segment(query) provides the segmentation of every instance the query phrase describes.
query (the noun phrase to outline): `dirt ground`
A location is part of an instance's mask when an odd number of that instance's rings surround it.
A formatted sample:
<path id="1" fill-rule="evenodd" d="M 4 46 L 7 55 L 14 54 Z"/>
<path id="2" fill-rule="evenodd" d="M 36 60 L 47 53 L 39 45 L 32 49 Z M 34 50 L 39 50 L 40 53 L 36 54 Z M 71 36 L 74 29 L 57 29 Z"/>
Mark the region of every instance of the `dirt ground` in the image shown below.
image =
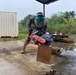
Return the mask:
<path id="1" fill-rule="evenodd" d="M 76 64 L 74 68 L 73 66 L 74 69 L 72 69 L 72 67 L 70 66 L 71 64 L 68 62 L 72 60 L 73 58 L 74 60 L 76 56 L 70 56 L 70 60 L 66 57 L 69 57 L 68 52 L 66 53 L 63 52 L 60 56 L 54 55 L 52 53 L 51 57 L 50 62 L 51 60 L 51 64 L 46 64 L 36 61 L 37 53 L 37 48 L 33 48 L 30 43 L 26 48 L 26 54 L 21 54 L 22 49 L 24 41 L 25 40 L 21 40 L 17 41 L 10 41 L 0 42 L 0 68 L 1 66 L 0 71 L 0 75 L 54 75 L 54 74 L 49 73 L 54 70 L 56 70 L 56 71 L 55 75 L 71 75 L 75 75 L 76 74 L 75 70 Z M 75 63 L 76 60 L 73 61 L 75 62 L 72 62 L 72 66 L 73 64 L 74 63 Z M 74 70 L 74 73 L 69 73 L 69 70 L 70 70 L 70 72 L 73 72 Z M 71 68 L 71 69 L 68 69 L 70 68 Z"/>
<path id="2" fill-rule="evenodd" d="M 1 62 L 0 67 L 1 67 L 0 70 L 0 75 L 46 75 L 46 73 L 52 71 L 53 70 L 53 66 L 54 66 L 59 63 L 67 59 L 63 58 L 65 57 L 61 57 L 56 55 L 51 55 L 51 60 L 50 58 L 51 64 L 47 65 L 49 64 L 46 64 L 36 61 L 37 51 L 37 47 L 35 48 L 32 47 L 30 43 L 26 48 L 26 54 L 21 54 L 22 48 L 24 42 L 22 41 L 7 41 L 5 42 L 0 42 L 0 64 Z"/>

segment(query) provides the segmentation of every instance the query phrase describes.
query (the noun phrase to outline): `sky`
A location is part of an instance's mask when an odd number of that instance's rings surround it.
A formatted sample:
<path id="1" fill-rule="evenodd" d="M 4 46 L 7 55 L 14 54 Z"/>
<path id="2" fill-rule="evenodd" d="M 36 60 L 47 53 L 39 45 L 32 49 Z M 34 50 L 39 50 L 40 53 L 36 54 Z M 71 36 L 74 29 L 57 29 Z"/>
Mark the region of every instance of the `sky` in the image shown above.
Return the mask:
<path id="1" fill-rule="evenodd" d="M 35 15 L 36 15 L 36 13 L 40 11 L 43 12 L 43 4 L 40 3 L 35 0 L 0 0 L 0 11 L 2 11 L 6 12 L 4 11 L 9 12 L 17 12 L 18 20 L 19 21 L 23 19 L 25 19 L 23 18 L 30 14 Z M 58 13 L 56 12 L 60 12 L 63 11 L 61 12 L 70 11 L 75 11 L 76 13 L 76 0 L 60 0 L 55 2 L 54 2 L 47 5 L 45 5 L 45 16 L 48 17 L 49 17 L 53 14 Z"/>

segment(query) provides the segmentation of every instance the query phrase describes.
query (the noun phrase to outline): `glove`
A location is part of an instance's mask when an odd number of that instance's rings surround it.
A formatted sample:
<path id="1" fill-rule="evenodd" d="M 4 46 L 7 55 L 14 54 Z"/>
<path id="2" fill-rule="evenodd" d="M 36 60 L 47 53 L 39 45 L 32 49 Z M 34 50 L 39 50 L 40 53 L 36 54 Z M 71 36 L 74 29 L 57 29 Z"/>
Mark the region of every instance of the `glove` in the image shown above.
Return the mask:
<path id="1" fill-rule="evenodd" d="M 46 26 L 45 25 L 42 29 L 42 33 L 43 31 L 45 34 L 46 30 Z"/>

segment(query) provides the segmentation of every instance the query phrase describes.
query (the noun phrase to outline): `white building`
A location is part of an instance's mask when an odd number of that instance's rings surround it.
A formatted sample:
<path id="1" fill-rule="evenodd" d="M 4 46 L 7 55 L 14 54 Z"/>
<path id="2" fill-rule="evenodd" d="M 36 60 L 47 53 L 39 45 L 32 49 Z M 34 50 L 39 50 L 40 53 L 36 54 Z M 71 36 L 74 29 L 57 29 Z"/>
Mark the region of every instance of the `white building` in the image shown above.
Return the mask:
<path id="1" fill-rule="evenodd" d="M 10 37 L 8 36 L 13 37 L 17 37 L 18 33 L 18 27 L 17 14 L 16 12 L 4 12 L 0 11 L 0 37 Z"/>

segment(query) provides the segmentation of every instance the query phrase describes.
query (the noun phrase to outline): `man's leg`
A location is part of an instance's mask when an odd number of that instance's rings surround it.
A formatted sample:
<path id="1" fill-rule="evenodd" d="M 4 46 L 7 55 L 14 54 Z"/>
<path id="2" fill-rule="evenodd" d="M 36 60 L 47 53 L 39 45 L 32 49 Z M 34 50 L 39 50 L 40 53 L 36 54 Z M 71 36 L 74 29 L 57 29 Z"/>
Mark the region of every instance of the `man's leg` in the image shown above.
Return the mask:
<path id="1" fill-rule="evenodd" d="M 28 44 L 29 44 L 31 40 L 30 37 L 28 37 L 24 44 L 23 49 L 24 50 L 20 53 L 24 54 L 25 53 L 25 49 Z"/>

